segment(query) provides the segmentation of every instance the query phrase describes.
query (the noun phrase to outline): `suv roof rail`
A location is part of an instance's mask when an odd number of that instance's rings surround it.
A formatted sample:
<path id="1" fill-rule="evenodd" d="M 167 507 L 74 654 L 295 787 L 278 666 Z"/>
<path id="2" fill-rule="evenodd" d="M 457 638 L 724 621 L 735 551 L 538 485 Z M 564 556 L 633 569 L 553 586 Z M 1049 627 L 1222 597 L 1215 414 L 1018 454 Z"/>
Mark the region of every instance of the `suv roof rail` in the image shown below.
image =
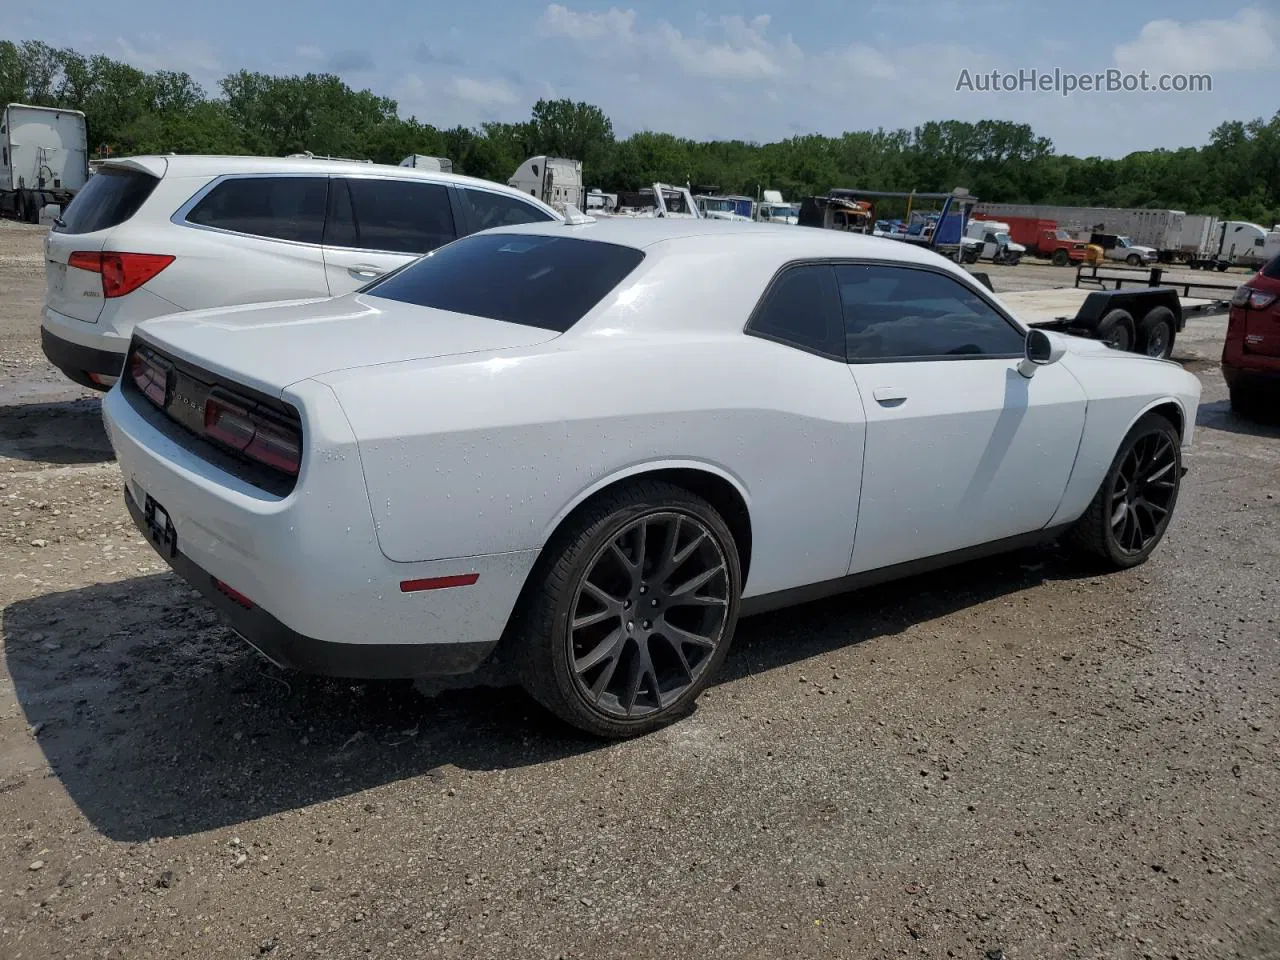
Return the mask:
<path id="1" fill-rule="evenodd" d="M 325 155 L 316 155 L 310 150 L 297 153 L 293 153 L 286 155 L 286 159 L 317 159 L 372 164 L 373 160 L 341 157 Z"/>

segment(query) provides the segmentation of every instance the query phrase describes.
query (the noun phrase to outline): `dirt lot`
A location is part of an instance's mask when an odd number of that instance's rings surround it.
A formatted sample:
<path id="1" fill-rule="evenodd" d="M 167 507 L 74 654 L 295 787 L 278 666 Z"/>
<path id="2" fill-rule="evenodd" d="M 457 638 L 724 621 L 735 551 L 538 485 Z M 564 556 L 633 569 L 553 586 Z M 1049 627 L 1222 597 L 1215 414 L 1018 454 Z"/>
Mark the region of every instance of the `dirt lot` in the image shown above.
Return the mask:
<path id="1" fill-rule="evenodd" d="M 0 958 L 62 957 L 676 957 L 1243 958 L 1280 958 L 1280 430 L 1233 419 L 1216 365 L 1224 320 L 1195 320 L 1175 353 L 1202 377 L 1206 390 L 1182 501 L 1167 540 L 1147 566 L 1123 575 L 1095 577 L 1055 551 L 1029 552 L 744 622 L 723 676 L 691 718 L 641 741 L 605 746 L 572 736 L 513 690 L 475 689 L 426 698 L 407 685 L 324 682 L 280 674 L 248 653 L 132 532 L 94 398 L 54 376 L 39 354 L 40 231 L 0 222 Z M 1027 264 L 993 274 L 997 287 L 1067 282 L 1062 271 Z"/>

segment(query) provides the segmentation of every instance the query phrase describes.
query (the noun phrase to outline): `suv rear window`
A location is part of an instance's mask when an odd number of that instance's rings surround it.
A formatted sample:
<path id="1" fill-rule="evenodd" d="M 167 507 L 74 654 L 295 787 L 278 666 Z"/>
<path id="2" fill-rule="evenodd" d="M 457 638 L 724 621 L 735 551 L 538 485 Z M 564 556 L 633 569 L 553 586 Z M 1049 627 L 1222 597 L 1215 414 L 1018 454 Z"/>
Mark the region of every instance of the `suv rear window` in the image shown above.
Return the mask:
<path id="1" fill-rule="evenodd" d="M 319 244 L 323 238 L 328 189 L 328 177 L 249 176 L 229 178 L 218 184 L 192 208 L 186 217 L 188 223 L 272 239 Z"/>
<path id="2" fill-rule="evenodd" d="M 641 250 L 621 245 L 576 238 L 504 233 L 478 234 L 451 243 L 364 289 L 370 295 L 417 305 L 564 332 L 572 326 L 632 272 L 645 256 Z"/>
<path id="3" fill-rule="evenodd" d="M 150 174 L 132 169 L 104 166 L 85 183 L 62 215 L 63 225 L 54 225 L 55 232 L 71 234 L 83 234 L 115 227 L 126 221 L 136 213 L 158 184 L 158 179 Z"/>
<path id="4" fill-rule="evenodd" d="M 1280 256 L 1277 256 L 1265 264 L 1261 271 L 1262 275 L 1271 279 L 1280 279 Z"/>

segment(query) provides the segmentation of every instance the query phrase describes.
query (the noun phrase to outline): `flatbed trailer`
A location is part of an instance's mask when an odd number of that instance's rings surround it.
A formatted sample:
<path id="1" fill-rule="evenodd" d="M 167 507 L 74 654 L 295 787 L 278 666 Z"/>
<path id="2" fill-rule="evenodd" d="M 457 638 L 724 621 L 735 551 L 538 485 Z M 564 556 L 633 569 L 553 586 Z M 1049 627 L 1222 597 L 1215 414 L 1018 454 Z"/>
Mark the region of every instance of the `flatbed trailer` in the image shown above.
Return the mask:
<path id="1" fill-rule="evenodd" d="M 1077 269 L 1076 286 L 1002 293 L 999 298 L 1027 325 L 1105 341 L 1117 349 L 1164 359 L 1170 358 L 1176 337 L 1184 328 L 1189 313 L 1211 314 L 1225 312 L 1235 285 L 1190 282 L 1164 283 L 1161 267 L 1138 271 L 1083 265 Z M 990 290 L 991 284 L 986 274 L 974 273 Z"/>

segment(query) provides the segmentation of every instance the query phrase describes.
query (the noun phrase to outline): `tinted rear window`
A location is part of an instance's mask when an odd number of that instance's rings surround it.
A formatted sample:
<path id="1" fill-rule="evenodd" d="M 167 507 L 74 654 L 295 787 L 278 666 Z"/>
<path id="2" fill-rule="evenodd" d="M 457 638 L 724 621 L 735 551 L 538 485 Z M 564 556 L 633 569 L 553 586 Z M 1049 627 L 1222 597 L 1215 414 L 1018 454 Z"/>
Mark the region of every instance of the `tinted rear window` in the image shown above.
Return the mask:
<path id="1" fill-rule="evenodd" d="M 157 178 L 141 171 L 111 167 L 103 167 L 87 181 L 71 202 L 62 216 L 65 226 L 54 225 L 56 233 L 83 234 L 111 228 L 123 223 L 136 213 L 158 184 Z"/>
<path id="2" fill-rule="evenodd" d="M 449 244 L 365 289 L 370 295 L 455 312 L 564 332 L 571 327 L 638 266 L 644 255 L 640 250 L 626 246 L 574 238 L 516 234 L 477 234 Z"/>
<path id="3" fill-rule="evenodd" d="M 216 186 L 187 214 L 187 221 L 194 224 L 272 239 L 319 244 L 323 238 L 328 186 L 328 177 L 253 176 L 228 178 Z"/>
<path id="4" fill-rule="evenodd" d="M 1263 276 L 1273 279 L 1280 279 L 1280 255 L 1269 261 L 1261 270 Z"/>

